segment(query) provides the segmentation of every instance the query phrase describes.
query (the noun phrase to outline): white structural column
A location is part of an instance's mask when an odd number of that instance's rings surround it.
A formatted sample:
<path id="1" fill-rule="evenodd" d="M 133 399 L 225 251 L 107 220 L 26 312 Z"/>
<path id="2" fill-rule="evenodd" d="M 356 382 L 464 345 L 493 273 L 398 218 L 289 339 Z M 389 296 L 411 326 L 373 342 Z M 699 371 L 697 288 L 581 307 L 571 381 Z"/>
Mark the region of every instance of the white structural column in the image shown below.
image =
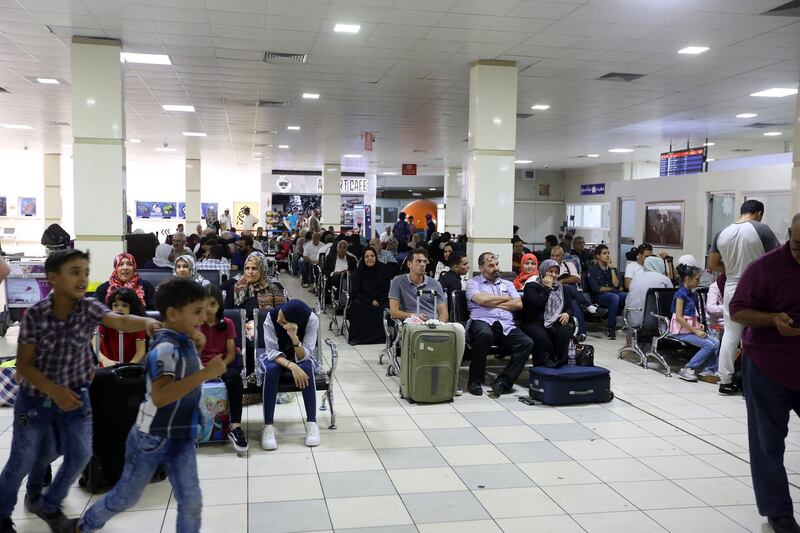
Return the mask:
<path id="1" fill-rule="evenodd" d="M 124 235 L 126 226 L 125 191 L 125 138 L 122 65 L 120 61 L 121 44 L 120 40 L 75 36 L 71 45 L 72 123 L 74 140 L 73 159 L 76 248 L 91 251 L 91 284 L 107 279 L 114 257 L 125 249 Z"/>
<path id="2" fill-rule="evenodd" d="M 468 167 L 466 176 L 468 253 L 474 269 L 478 269 L 478 256 L 484 252 L 492 252 L 500 255 L 500 266 L 503 271 L 511 271 L 512 262 L 510 238 L 513 230 L 517 91 L 517 67 L 514 61 L 482 60 L 473 63 L 470 69 Z"/>
<path id="3" fill-rule="evenodd" d="M 45 227 L 49 227 L 52 224 L 61 224 L 62 220 L 61 174 L 61 154 L 55 153 L 45 153 L 43 163 L 44 185 L 44 211 Z"/>
<path id="4" fill-rule="evenodd" d="M 201 209 L 201 159 L 185 159 L 185 187 L 186 191 L 185 202 L 185 210 L 186 222 L 185 228 L 188 234 L 193 233 L 196 226 L 201 223 L 202 216 Z"/>
<path id="5" fill-rule="evenodd" d="M 440 231 L 449 232 L 454 237 L 462 233 L 462 186 L 461 182 L 462 176 L 462 168 L 451 167 L 447 169 L 444 181 L 445 211 L 445 219 L 443 228 L 440 225 Z"/>
<path id="6" fill-rule="evenodd" d="M 791 216 L 800 212 L 800 91 L 797 96 L 794 127 L 793 154 L 793 166 L 791 182 Z"/>
<path id="7" fill-rule="evenodd" d="M 335 231 L 339 231 L 341 227 L 341 164 L 325 164 L 323 171 L 321 205 L 321 214 L 320 223 L 321 227 L 326 228 L 333 226 Z"/>

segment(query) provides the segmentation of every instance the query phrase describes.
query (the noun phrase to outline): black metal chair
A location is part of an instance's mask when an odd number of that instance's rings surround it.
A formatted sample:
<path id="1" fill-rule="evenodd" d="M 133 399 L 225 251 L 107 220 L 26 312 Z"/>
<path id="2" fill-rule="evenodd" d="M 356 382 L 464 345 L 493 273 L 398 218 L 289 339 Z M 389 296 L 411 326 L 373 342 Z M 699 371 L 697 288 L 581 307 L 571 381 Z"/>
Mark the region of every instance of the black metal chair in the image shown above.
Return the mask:
<path id="1" fill-rule="evenodd" d="M 329 329 L 334 330 L 337 335 L 343 335 L 345 327 L 346 307 L 347 308 L 350 291 L 350 273 L 346 271 L 339 276 L 339 282 L 338 286 L 330 280 L 327 281 L 331 284 L 330 295 L 331 293 L 331 307 Z M 340 324 L 338 312 L 342 310 L 342 319 Z"/>
<path id="2" fill-rule="evenodd" d="M 173 276 L 172 270 L 148 269 L 137 269 L 136 273 L 139 275 L 140 279 L 148 281 L 150 283 L 157 289 L 159 284 L 166 279 Z"/>
<path id="3" fill-rule="evenodd" d="M 645 368 L 648 354 L 642 343 L 648 342 L 652 343 L 652 339 L 661 334 L 658 324 L 658 319 L 653 315 L 656 311 L 656 300 L 655 289 L 649 289 L 646 294 L 644 308 L 625 307 L 623 314 L 623 318 L 627 335 L 628 341 L 626 345 L 619 349 L 618 356 L 620 359 L 624 359 L 624 354 L 629 353 L 634 353 L 639 359 L 638 364 Z M 637 327 L 631 326 L 631 314 L 642 312 L 642 323 Z M 674 295 L 675 289 L 667 289 Z"/>

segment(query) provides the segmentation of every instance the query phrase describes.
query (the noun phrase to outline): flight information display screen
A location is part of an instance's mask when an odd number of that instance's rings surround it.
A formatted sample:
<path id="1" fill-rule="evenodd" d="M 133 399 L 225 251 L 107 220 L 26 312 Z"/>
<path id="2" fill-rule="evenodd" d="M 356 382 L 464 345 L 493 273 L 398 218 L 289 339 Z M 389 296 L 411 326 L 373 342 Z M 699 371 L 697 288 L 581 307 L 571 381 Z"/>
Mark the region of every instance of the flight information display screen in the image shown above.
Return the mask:
<path id="1" fill-rule="evenodd" d="M 706 147 L 700 147 L 662 153 L 660 157 L 660 176 L 669 176 L 690 174 L 703 172 L 705 167 L 706 157 Z"/>

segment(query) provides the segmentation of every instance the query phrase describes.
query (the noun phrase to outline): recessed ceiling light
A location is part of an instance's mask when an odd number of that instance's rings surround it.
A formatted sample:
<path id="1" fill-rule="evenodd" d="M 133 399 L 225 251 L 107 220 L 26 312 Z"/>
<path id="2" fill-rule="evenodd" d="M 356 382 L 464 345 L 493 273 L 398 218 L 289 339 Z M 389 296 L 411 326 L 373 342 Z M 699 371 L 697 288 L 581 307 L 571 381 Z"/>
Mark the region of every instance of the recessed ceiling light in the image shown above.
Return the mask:
<path id="1" fill-rule="evenodd" d="M 182 132 L 183 136 L 190 137 L 207 137 L 207 134 L 204 132 Z"/>
<path id="2" fill-rule="evenodd" d="M 552 106 L 545 104 L 536 104 L 531 107 L 532 110 L 546 110 L 550 108 Z"/>
<path id="3" fill-rule="evenodd" d="M 334 32 L 346 33 L 350 33 L 354 34 L 359 33 L 361 26 L 357 24 L 353 24 L 337 23 L 334 28 Z"/>
<path id="4" fill-rule="evenodd" d="M 736 118 L 753 118 L 758 116 L 758 114 L 754 113 L 742 113 L 736 115 Z"/>
<path id="5" fill-rule="evenodd" d="M 288 145 L 282 144 L 277 147 L 280 149 L 288 149 L 291 147 Z"/>
<path id="6" fill-rule="evenodd" d="M 707 142 L 702 144 L 704 145 L 702 146 L 708 147 L 715 146 L 715 143 L 713 142 Z"/>
<path id="7" fill-rule="evenodd" d="M 782 132 L 772 131 L 768 132 L 766 132 L 762 135 L 767 136 L 778 136 L 782 135 Z"/>
<path id="8" fill-rule="evenodd" d="M 161 106 L 165 111 L 188 112 L 195 112 L 194 106 L 190 105 L 180 105 L 166 104 Z"/>
<path id="9" fill-rule="evenodd" d="M 301 129 L 301 127 L 299 126 L 287 126 L 287 130 L 297 131 Z"/>
<path id="10" fill-rule="evenodd" d="M 713 162 L 717 160 L 714 158 L 709 158 L 705 160 L 708 162 Z"/>
<path id="11" fill-rule="evenodd" d="M 633 149 L 619 148 L 616 148 L 608 150 L 608 152 L 613 153 L 629 153 L 634 151 Z"/>
<path id="12" fill-rule="evenodd" d="M 588 154 L 587 157 L 590 158 L 598 158 L 601 156 L 598 154 Z"/>
<path id="13" fill-rule="evenodd" d="M 709 50 L 709 47 L 705 46 L 688 46 L 679 50 L 678 53 L 683 54 L 688 54 L 695 55 L 703 53 Z"/>
<path id="14" fill-rule="evenodd" d="M 139 139 L 134 138 L 132 139 L 128 139 L 128 142 L 133 143 L 141 143 L 141 140 Z"/>
<path id="15" fill-rule="evenodd" d="M 303 93 L 302 97 L 305 99 L 318 99 L 320 98 L 320 94 L 316 93 Z"/>
<path id="16" fill-rule="evenodd" d="M 429 191 L 434 191 L 438 190 L 434 187 L 430 188 L 429 187 Z"/>
<path id="17" fill-rule="evenodd" d="M 381 174 L 386 175 L 396 175 L 399 173 L 395 172 L 384 172 Z"/>
<path id="18" fill-rule="evenodd" d="M 129 63 L 165 65 L 170 65 L 172 64 L 168 55 L 160 54 L 151 54 L 139 53 L 121 52 L 121 61 Z"/>
<path id="19" fill-rule="evenodd" d="M 256 156 L 260 156 L 262 155 L 261 152 L 253 152 L 253 154 L 251 155 Z"/>
<path id="20" fill-rule="evenodd" d="M 0 124 L 0 126 L 1 126 L 8 129 L 29 130 L 33 129 L 32 127 L 28 125 L 16 124 Z"/>
<path id="21" fill-rule="evenodd" d="M 495 118 L 494 117 L 493 122 L 495 125 L 499 125 L 502 124 L 502 119 L 500 118 Z"/>
<path id="22" fill-rule="evenodd" d="M 413 192 L 413 189 L 408 189 L 408 192 Z"/>
<path id="23" fill-rule="evenodd" d="M 529 164 L 533 162 L 532 160 L 521 159 L 519 160 L 515 160 L 515 164 Z"/>
<path id="24" fill-rule="evenodd" d="M 344 153 L 343 158 L 349 158 L 356 159 L 364 157 L 360 154 L 345 154 Z"/>
<path id="25" fill-rule="evenodd" d="M 60 83 L 57 79 L 53 78 L 38 78 L 37 76 L 36 80 L 38 83 L 43 84 L 55 85 L 59 85 Z"/>
<path id="26" fill-rule="evenodd" d="M 156 151 L 163 152 L 175 152 L 176 150 L 175 148 L 163 147 L 158 147 L 157 146 Z"/>
<path id="27" fill-rule="evenodd" d="M 760 97 L 773 97 L 773 98 L 790 96 L 798 93 L 798 88 L 771 88 L 769 89 L 753 93 L 749 96 Z"/>

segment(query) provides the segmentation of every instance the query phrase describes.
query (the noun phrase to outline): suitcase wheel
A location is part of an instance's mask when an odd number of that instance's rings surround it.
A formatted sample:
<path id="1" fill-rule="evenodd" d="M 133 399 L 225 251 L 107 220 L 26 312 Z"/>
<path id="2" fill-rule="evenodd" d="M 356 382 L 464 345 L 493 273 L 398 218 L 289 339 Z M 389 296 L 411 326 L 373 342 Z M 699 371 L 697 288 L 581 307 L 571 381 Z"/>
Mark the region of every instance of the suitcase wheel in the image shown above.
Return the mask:
<path id="1" fill-rule="evenodd" d="M 609 391 L 608 393 L 607 400 L 605 401 L 609 402 L 613 400 L 615 396 L 614 395 L 613 391 Z"/>

